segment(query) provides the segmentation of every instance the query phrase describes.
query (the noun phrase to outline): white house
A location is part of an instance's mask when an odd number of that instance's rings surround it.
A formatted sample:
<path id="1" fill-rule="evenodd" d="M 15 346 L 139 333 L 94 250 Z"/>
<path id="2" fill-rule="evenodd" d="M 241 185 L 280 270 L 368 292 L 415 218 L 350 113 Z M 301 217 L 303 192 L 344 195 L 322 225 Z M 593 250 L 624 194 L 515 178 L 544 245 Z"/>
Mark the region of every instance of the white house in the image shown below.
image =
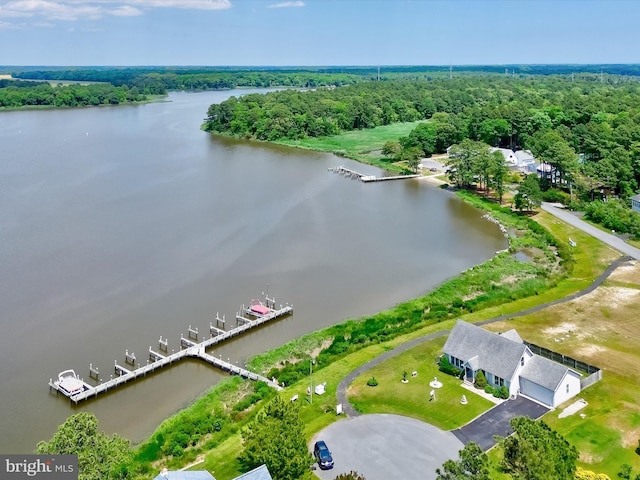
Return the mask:
<path id="1" fill-rule="evenodd" d="M 631 198 L 631 203 L 632 209 L 633 211 L 640 212 L 640 194 L 638 194 L 632 197 Z"/>
<path id="2" fill-rule="evenodd" d="M 581 388 L 580 383 L 581 374 L 567 367 L 535 354 L 524 343 L 514 329 L 498 335 L 463 321 L 457 321 L 443 348 L 443 352 L 448 358 L 451 364 L 463 370 L 466 381 L 474 382 L 478 371 L 482 371 L 489 384 L 496 387 L 506 386 L 511 397 L 522 394 L 550 407 L 554 408 L 579 393 Z"/>
<path id="3" fill-rule="evenodd" d="M 511 149 L 493 147 L 489 149 L 491 153 L 498 151 L 502 154 L 504 158 L 506 163 L 510 166 L 517 166 L 518 162 L 518 160 L 515 154 Z"/>

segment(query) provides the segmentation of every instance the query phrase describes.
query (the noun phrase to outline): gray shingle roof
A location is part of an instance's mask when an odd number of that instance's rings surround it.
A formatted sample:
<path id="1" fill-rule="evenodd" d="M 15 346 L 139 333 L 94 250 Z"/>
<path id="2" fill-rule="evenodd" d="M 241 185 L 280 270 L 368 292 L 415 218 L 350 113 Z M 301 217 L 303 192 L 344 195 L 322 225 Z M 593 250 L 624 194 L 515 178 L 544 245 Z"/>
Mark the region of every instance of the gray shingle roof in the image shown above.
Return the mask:
<path id="1" fill-rule="evenodd" d="M 523 341 L 515 329 L 511 329 L 511 330 L 499 334 L 503 337 L 518 343 L 523 343 Z"/>
<path id="2" fill-rule="evenodd" d="M 273 480 L 265 464 L 258 467 L 246 473 L 235 478 L 234 480 Z"/>
<path id="3" fill-rule="evenodd" d="M 216 480 L 206 469 L 201 471 L 168 471 L 163 474 L 157 475 L 154 480 Z"/>
<path id="4" fill-rule="evenodd" d="M 554 392 L 565 376 L 569 368 L 553 361 L 537 355 L 534 355 L 525 365 L 520 373 L 520 377 L 540 385 Z"/>
<path id="5" fill-rule="evenodd" d="M 504 336 L 495 334 L 469 323 L 462 321 L 458 321 L 449 336 L 443 348 L 444 352 L 466 362 L 478 355 L 478 365 L 482 369 L 506 380 L 510 380 L 527 348 L 524 344 L 512 340 Z"/>

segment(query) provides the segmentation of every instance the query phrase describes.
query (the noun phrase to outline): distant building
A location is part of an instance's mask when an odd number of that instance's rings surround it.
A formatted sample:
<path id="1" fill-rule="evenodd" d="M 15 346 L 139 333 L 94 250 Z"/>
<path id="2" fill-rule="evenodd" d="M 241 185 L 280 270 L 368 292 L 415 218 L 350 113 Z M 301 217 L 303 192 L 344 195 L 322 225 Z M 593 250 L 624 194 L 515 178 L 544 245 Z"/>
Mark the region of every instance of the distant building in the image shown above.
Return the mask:
<path id="1" fill-rule="evenodd" d="M 165 468 L 163 468 L 160 474 L 156 476 L 154 480 L 216 480 L 209 472 L 205 470 L 199 471 L 169 471 Z"/>
<path id="2" fill-rule="evenodd" d="M 530 172 L 535 172 L 536 161 L 531 151 L 527 150 L 515 150 L 514 154 L 517 160 L 517 165 L 520 170 Z"/>
<path id="3" fill-rule="evenodd" d="M 515 154 L 512 150 L 504 148 L 498 148 L 492 147 L 490 150 L 491 153 L 498 151 L 502 154 L 504 158 L 506 163 L 510 166 L 517 166 L 518 162 L 518 160 Z"/>
<path id="4" fill-rule="evenodd" d="M 640 194 L 638 194 L 632 197 L 631 198 L 631 203 L 632 209 L 633 211 L 640 212 Z"/>
<path id="5" fill-rule="evenodd" d="M 207 470 L 197 471 L 169 471 L 164 467 L 161 472 L 154 480 L 216 480 Z M 250 471 L 235 478 L 234 480 L 273 480 L 265 464 L 258 467 Z"/>

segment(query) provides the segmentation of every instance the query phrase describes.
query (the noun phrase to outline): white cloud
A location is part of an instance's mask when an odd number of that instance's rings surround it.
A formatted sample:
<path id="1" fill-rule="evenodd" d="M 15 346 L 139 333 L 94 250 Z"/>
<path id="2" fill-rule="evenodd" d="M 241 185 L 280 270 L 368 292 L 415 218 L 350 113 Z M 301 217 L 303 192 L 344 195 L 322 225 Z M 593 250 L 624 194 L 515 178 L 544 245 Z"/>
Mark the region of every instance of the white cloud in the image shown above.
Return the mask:
<path id="1" fill-rule="evenodd" d="M 122 16 L 131 16 L 142 15 L 144 11 L 156 8 L 175 8 L 197 10 L 219 10 L 231 8 L 231 0 L 11 0 L 0 4 L 0 18 L 24 18 L 33 19 L 74 21 L 82 19 L 97 19 L 107 15 Z"/>
<path id="2" fill-rule="evenodd" d="M 109 14 L 116 16 L 136 16 L 144 14 L 140 9 L 133 7 L 129 5 L 124 5 L 109 11 Z"/>
<path id="3" fill-rule="evenodd" d="M 294 0 L 296 1 L 287 1 L 274 4 L 271 4 L 267 5 L 267 8 L 283 8 L 300 7 L 304 7 L 305 5 L 303 1 L 299 0 Z"/>

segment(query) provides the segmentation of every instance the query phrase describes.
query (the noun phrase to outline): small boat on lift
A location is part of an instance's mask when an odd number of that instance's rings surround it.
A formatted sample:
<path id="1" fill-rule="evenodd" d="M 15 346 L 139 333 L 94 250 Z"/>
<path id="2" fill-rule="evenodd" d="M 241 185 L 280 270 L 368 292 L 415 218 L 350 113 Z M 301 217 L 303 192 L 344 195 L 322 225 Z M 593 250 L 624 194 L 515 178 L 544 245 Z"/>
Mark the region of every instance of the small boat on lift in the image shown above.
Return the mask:
<path id="1" fill-rule="evenodd" d="M 68 396 L 72 396 L 82 392 L 88 389 L 86 384 L 78 377 L 74 370 L 66 370 L 58 374 L 58 380 L 54 382 L 56 386 Z"/>
<path id="2" fill-rule="evenodd" d="M 251 301 L 249 308 L 249 313 L 256 316 L 263 316 L 268 314 L 272 310 L 268 306 L 264 305 L 260 300 L 255 299 Z"/>

